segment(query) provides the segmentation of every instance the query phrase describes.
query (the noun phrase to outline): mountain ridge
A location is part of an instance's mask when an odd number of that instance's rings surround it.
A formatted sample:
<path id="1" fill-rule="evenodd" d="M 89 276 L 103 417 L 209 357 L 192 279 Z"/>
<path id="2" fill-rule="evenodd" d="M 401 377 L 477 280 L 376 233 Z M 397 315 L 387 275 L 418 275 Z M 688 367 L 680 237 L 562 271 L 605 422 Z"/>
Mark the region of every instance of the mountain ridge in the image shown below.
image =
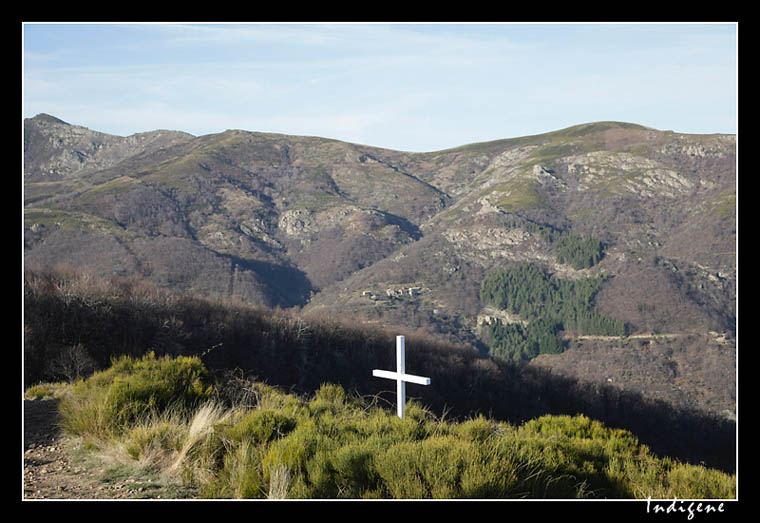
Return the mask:
<path id="1" fill-rule="evenodd" d="M 625 341 L 626 365 L 648 365 L 652 375 L 668 374 L 661 369 L 696 369 L 705 383 L 701 391 L 680 383 L 679 401 L 730 410 L 733 396 L 718 389 L 733 389 L 736 327 L 736 136 L 723 134 L 689 135 L 623 122 L 590 122 L 542 134 L 476 143 L 439 151 L 411 153 L 323 138 L 234 130 L 196 137 L 180 131 L 151 131 L 122 138 L 91 131 L 44 114 L 24 121 L 24 261 L 26 266 L 64 264 L 87 267 L 99 274 L 135 275 L 179 291 L 236 299 L 267 306 L 298 307 L 304 315 L 350 315 L 369 324 L 402 325 L 485 349 L 478 320 L 484 306 L 478 295 L 481 280 L 496 268 L 520 262 L 537 263 L 559 277 L 576 279 L 603 274 L 610 276 L 595 299 L 595 308 L 627 323 L 630 334 L 679 332 L 691 341 L 670 341 L 668 351 L 647 345 L 647 362 L 632 362 L 633 343 L 641 356 L 645 344 L 636 338 Z M 572 338 L 563 354 L 538 357 L 534 362 L 608 382 L 611 368 L 592 369 L 591 355 L 622 364 L 612 351 L 615 345 Z M 601 261 L 581 269 L 558 261 L 556 241 L 560 236 L 597 239 L 605 246 Z M 720 363 L 711 370 L 695 362 L 701 350 Z M 421 290 L 406 300 L 387 293 L 413 287 Z M 663 389 L 678 381 L 671 371 Z M 617 375 L 625 387 L 637 380 Z M 727 348 L 710 331 L 730 340 Z"/>

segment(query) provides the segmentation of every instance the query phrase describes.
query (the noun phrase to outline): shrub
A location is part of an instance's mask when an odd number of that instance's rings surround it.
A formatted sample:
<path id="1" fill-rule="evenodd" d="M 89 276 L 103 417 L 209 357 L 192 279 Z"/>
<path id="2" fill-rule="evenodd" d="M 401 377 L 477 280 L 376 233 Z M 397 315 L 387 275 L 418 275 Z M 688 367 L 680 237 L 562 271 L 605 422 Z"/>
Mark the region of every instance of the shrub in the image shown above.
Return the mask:
<path id="1" fill-rule="evenodd" d="M 374 467 L 374 456 L 378 451 L 378 447 L 368 442 L 351 443 L 343 446 L 330 454 L 330 462 L 333 473 L 337 497 L 350 498 L 359 498 L 364 497 L 369 493 L 377 491 L 379 478 Z"/>
<path id="2" fill-rule="evenodd" d="M 262 466 L 265 481 L 269 483 L 272 479 L 271 475 L 273 471 L 282 466 L 286 467 L 292 475 L 303 476 L 306 472 L 306 461 L 316 453 L 317 449 L 329 444 L 329 440 L 320 434 L 313 420 L 309 419 L 299 424 L 297 428 L 287 436 L 273 441 L 268 447 L 262 459 Z"/>
<path id="3" fill-rule="evenodd" d="M 52 387 L 48 385 L 44 384 L 39 384 L 33 386 L 26 390 L 24 396 L 28 399 L 38 400 L 53 397 L 55 393 Z"/>
<path id="4" fill-rule="evenodd" d="M 519 497 L 535 499 L 550 498 L 556 499 L 594 497 L 617 497 L 614 495 L 608 496 L 609 491 L 589 493 L 588 488 L 584 475 L 579 475 L 578 470 L 585 470 L 584 456 L 574 452 L 574 448 L 557 439 L 551 440 L 527 436 L 515 438 L 511 443 L 518 465 L 518 479 L 514 489 Z M 581 462 L 573 461 L 577 459 Z"/>
<path id="5" fill-rule="evenodd" d="M 229 426 L 222 428 L 224 438 L 237 443 L 246 441 L 256 445 L 266 443 L 285 436 L 295 428 L 297 422 L 294 417 L 270 408 L 257 408 L 245 412 L 236 420 L 232 420 Z"/>
<path id="6" fill-rule="evenodd" d="M 468 441 L 479 443 L 485 443 L 489 438 L 497 433 L 498 427 L 494 421 L 486 419 L 482 414 L 476 418 L 464 421 L 456 426 L 456 434 Z"/>
<path id="7" fill-rule="evenodd" d="M 678 464 L 668 471 L 666 478 L 667 485 L 672 495 L 667 497 L 676 496 L 683 498 L 702 499 L 711 498 L 726 499 L 735 498 L 735 475 L 727 475 L 713 469 L 708 469 L 700 465 Z"/>
<path id="8" fill-rule="evenodd" d="M 376 469 L 382 480 L 384 488 L 393 499 L 420 499 L 428 497 L 429 493 L 418 472 L 416 464 L 419 456 L 419 442 L 406 441 L 394 445 L 376 457 Z"/>
<path id="9" fill-rule="evenodd" d="M 218 427 L 225 427 L 230 420 L 237 412 L 228 410 L 212 402 L 207 402 L 197 409 L 183 427 L 182 444 L 180 451 L 176 453 L 172 463 L 168 470 L 169 474 L 179 474 L 187 484 L 202 486 L 212 482 L 230 448 Z"/>
<path id="10" fill-rule="evenodd" d="M 309 410 L 313 416 L 326 412 L 335 413 L 343 409 L 346 401 L 346 397 L 344 389 L 340 385 L 326 384 L 322 384 L 316 393 L 314 398 L 309 403 Z"/>
<path id="11" fill-rule="evenodd" d="M 736 495 L 736 474 L 728 474 L 712 469 L 708 469 L 700 465 L 695 465 L 679 463 L 667 458 L 657 460 L 649 459 L 616 461 L 614 471 L 632 497 L 642 498 L 665 499 L 677 497 L 681 499 L 734 499 Z"/>
<path id="12" fill-rule="evenodd" d="M 576 440 L 592 440 L 602 445 L 610 452 L 631 455 L 643 453 L 648 453 L 648 448 L 640 444 L 637 438 L 629 431 L 607 427 L 597 420 L 592 420 L 584 415 L 571 416 L 567 415 L 554 415 L 550 416 L 543 416 L 529 421 L 520 429 L 525 433 L 530 433 L 543 436 Z"/>
<path id="13" fill-rule="evenodd" d="M 65 429 L 74 434 L 108 435 L 122 432 L 141 417 L 171 410 L 188 411 L 211 397 L 211 387 L 208 373 L 197 357 L 157 358 L 152 352 L 140 359 L 136 359 L 126 356 L 113 360 L 113 364 L 109 369 L 96 373 L 88 379 L 76 383 L 68 396 L 64 397 L 60 407 L 62 424 Z"/>
<path id="14" fill-rule="evenodd" d="M 425 439 L 421 444 L 419 463 L 419 467 L 429 492 L 429 497 L 438 499 L 463 497 L 463 493 L 461 489 L 461 478 L 464 470 L 479 462 L 479 454 L 474 443 L 452 436 L 439 436 Z"/>
<path id="15" fill-rule="evenodd" d="M 482 493 L 486 490 L 483 485 L 494 478 L 483 479 L 483 470 L 479 468 L 483 463 L 482 456 L 476 443 L 462 439 L 452 435 L 430 437 L 420 441 L 410 441 L 398 443 L 377 456 L 376 461 L 377 472 L 382 480 L 384 489 L 394 498 L 407 499 L 417 499 L 430 498 L 439 499 L 464 497 L 475 492 Z M 481 481 L 475 482 L 475 476 L 480 476 Z"/>
<path id="16" fill-rule="evenodd" d="M 182 446 L 182 432 L 181 425 L 168 419 L 160 419 L 136 425 L 124 435 L 125 451 L 134 459 L 140 461 L 149 458 L 155 461 L 155 453 L 178 452 Z"/>
<path id="17" fill-rule="evenodd" d="M 229 497 L 239 499 L 263 498 L 266 492 L 261 472 L 261 458 L 259 448 L 248 441 L 243 441 L 224 456 L 224 464 L 217 478 L 209 484 L 213 487 L 207 487 L 204 493 L 206 497 L 221 498 Z"/>
<path id="18" fill-rule="evenodd" d="M 525 478 L 533 477 L 540 468 L 527 466 L 526 463 L 518 459 L 511 438 L 505 436 L 489 438 L 477 446 L 479 452 L 475 459 L 470 462 L 462 473 L 461 480 L 462 497 L 478 499 L 501 498 L 519 498 L 525 496 L 525 490 L 521 483 Z"/>

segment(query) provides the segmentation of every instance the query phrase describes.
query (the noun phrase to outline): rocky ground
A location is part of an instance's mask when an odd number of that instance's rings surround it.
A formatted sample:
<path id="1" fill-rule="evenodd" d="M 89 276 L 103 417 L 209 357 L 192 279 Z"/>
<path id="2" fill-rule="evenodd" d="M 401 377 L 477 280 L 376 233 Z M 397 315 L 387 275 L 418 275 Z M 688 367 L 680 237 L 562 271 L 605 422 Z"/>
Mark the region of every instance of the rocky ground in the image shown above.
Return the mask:
<path id="1" fill-rule="evenodd" d="M 24 399 L 24 437 L 22 495 L 22 500 L 98 500 L 139 499 L 172 499 L 193 497 L 189 489 L 164 484 L 157 478 L 98 458 L 92 453 L 84 452 L 80 441 L 61 433 L 57 425 L 57 400 L 50 399 L 32 400 Z"/>

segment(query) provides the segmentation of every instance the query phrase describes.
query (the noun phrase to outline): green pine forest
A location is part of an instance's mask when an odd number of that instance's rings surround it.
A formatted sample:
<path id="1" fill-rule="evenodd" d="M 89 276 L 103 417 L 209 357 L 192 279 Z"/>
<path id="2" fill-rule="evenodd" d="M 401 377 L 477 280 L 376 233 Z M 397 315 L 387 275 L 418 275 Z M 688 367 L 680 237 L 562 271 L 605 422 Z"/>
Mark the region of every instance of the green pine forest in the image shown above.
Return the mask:
<path id="1" fill-rule="evenodd" d="M 535 223 L 526 219 L 521 225 L 525 230 L 540 234 L 542 238 L 552 246 L 558 263 L 571 265 L 575 269 L 582 269 L 592 267 L 601 260 L 604 255 L 604 244 L 598 239 L 569 231 Z"/>
<path id="2" fill-rule="evenodd" d="M 593 334 L 597 335 L 622 336 L 626 334 L 625 322 L 601 315 L 593 310 L 594 297 L 605 281 L 605 276 L 590 277 L 574 280 L 561 279 L 551 275 L 544 269 L 534 264 L 522 263 L 488 275 L 481 284 L 480 297 L 482 302 L 518 315 L 529 324 L 494 322 L 484 327 L 484 337 L 494 356 L 510 360 L 529 360 L 541 354 L 555 354 L 563 351 L 562 341 L 558 337 L 559 331 L 567 331 L 579 335 Z"/>

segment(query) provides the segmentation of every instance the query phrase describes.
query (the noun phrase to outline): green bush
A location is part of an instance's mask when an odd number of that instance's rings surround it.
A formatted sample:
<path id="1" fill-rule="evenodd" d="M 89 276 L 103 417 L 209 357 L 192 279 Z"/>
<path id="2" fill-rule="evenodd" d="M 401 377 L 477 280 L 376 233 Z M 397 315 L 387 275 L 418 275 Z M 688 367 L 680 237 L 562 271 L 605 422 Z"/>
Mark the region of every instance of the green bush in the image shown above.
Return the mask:
<path id="1" fill-rule="evenodd" d="M 346 397 L 343 388 L 338 385 L 328 384 L 322 384 L 319 390 L 315 393 L 315 397 L 308 403 L 309 410 L 314 417 L 322 413 L 327 412 L 334 414 L 342 410 L 345 406 Z"/>
<path id="2" fill-rule="evenodd" d="M 296 429 L 283 438 L 275 440 L 266 447 L 266 451 L 262 459 L 262 468 L 265 481 L 270 482 L 272 478 L 272 472 L 281 467 L 285 467 L 293 477 L 304 477 L 307 473 L 306 469 L 307 461 L 313 457 L 320 448 L 330 447 L 331 440 L 320 433 L 313 419 L 306 419 L 300 423 Z"/>
<path id="3" fill-rule="evenodd" d="M 210 398 L 212 389 L 208 372 L 197 357 L 157 358 L 152 352 L 138 359 L 125 356 L 114 359 L 111 368 L 93 374 L 89 379 L 80 381 L 73 386 L 70 394 L 63 398 L 60 408 L 62 427 L 74 434 L 107 435 L 121 433 L 141 417 L 158 414 L 171 410 L 188 412 Z"/>
<path id="4" fill-rule="evenodd" d="M 509 471 L 498 467 L 504 462 L 493 462 L 487 466 L 479 444 L 452 435 L 430 437 L 420 441 L 401 442 L 380 453 L 376 458 L 376 468 L 385 488 L 391 497 L 401 499 L 445 499 L 481 496 L 487 494 L 496 494 L 494 487 L 509 477 Z"/>
<path id="5" fill-rule="evenodd" d="M 670 493 L 669 497 L 700 499 L 708 499 L 712 498 L 727 499 L 735 497 L 735 484 L 732 477 L 728 477 L 723 473 L 700 465 L 682 464 L 677 464 L 669 470 L 665 479 Z"/>
<path id="6" fill-rule="evenodd" d="M 126 432 L 124 439 L 126 452 L 135 460 L 139 460 L 144 456 L 154 451 L 164 452 L 179 451 L 182 445 L 182 434 L 176 423 L 173 423 L 169 420 L 160 420 L 155 422 L 138 425 Z"/>
<path id="7" fill-rule="evenodd" d="M 229 426 L 221 428 L 224 438 L 237 443 L 248 441 L 253 444 L 263 444 L 285 436 L 296 427 L 297 422 L 294 417 L 270 408 L 262 408 L 246 411 L 240 415 L 238 419 L 230 421 Z"/>
<path id="8" fill-rule="evenodd" d="M 353 499 L 376 496 L 378 492 L 379 479 L 374 467 L 374 457 L 380 447 L 370 442 L 353 442 L 318 451 L 308 463 L 306 468 L 308 481 L 311 486 L 311 492 L 310 497 L 322 499 L 331 498 L 344 498 Z"/>
<path id="9" fill-rule="evenodd" d="M 238 445 L 233 447 L 224 455 L 222 468 L 214 478 L 205 484 L 202 490 L 203 495 L 208 498 L 222 498 L 249 499 L 262 498 L 266 496 L 265 482 L 261 472 L 261 460 L 260 449 L 247 441 L 243 441 Z"/>
<path id="10" fill-rule="evenodd" d="M 549 470 L 553 476 L 567 478 L 582 486 L 591 496 L 627 498 L 707 498 L 711 497 L 725 499 L 735 497 L 735 476 L 700 466 L 678 463 L 668 458 L 657 458 L 628 431 L 608 427 L 585 416 L 544 416 L 525 423 L 518 431 L 520 443 L 526 452 L 529 447 L 539 457 L 543 470 Z"/>
<path id="11" fill-rule="evenodd" d="M 24 396 L 28 399 L 32 399 L 36 400 L 54 397 L 55 393 L 53 389 L 49 386 L 44 384 L 39 384 L 33 386 L 26 390 Z"/>
<path id="12" fill-rule="evenodd" d="M 377 491 L 379 486 L 379 478 L 374 467 L 374 457 L 380 448 L 369 442 L 358 442 L 345 445 L 331 453 L 330 459 L 331 467 L 334 472 L 334 480 L 338 496 L 346 498 L 360 498 L 374 495 Z"/>
<path id="13" fill-rule="evenodd" d="M 395 444 L 376 457 L 376 468 L 390 497 L 394 499 L 418 499 L 429 497 L 429 492 L 418 472 L 418 460 L 420 453 L 420 443 L 415 441 L 406 441 Z"/>
<path id="14" fill-rule="evenodd" d="M 498 427 L 497 423 L 486 418 L 482 414 L 475 418 L 464 421 L 456 426 L 455 433 L 467 441 L 472 441 L 478 443 L 485 443 L 490 437 L 498 437 Z"/>
<path id="15" fill-rule="evenodd" d="M 504 498 L 518 498 L 527 497 L 527 491 L 524 482 L 540 475 L 540 468 L 518 457 L 512 435 L 513 431 L 500 433 L 493 433 L 487 440 L 477 445 L 479 453 L 468 465 L 463 472 L 461 478 L 461 497 L 479 499 Z"/>

